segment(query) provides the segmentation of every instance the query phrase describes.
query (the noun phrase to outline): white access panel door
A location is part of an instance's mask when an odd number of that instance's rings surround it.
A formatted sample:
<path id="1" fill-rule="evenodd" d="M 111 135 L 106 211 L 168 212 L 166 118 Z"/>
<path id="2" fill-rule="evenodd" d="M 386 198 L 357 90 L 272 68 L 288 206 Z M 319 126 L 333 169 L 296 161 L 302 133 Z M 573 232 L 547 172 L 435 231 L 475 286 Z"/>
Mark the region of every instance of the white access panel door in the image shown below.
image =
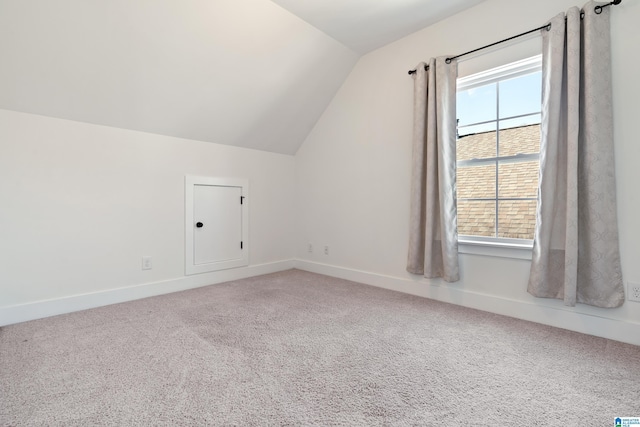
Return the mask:
<path id="1" fill-rule="evenodd" d="M 185 211 L 186 251 L 186 274 L 194 274 L 220 270 L 248 265 L 248 238 L 247 233 L 248 201 L 247 197 L 248 185 L 246 180 L 224 178 L 196 177 L 187 176 L 185 182 L 186 207 Z"/>
<path id="2" fill-rule="evenodd" d="M 242 221 L 242 187 L 201 185 L 195 185 L 194 192 L 194 218 L 195 222 L 194 241 L 194 261 L 196 265 L 242 259 L 243 250 Z"/>

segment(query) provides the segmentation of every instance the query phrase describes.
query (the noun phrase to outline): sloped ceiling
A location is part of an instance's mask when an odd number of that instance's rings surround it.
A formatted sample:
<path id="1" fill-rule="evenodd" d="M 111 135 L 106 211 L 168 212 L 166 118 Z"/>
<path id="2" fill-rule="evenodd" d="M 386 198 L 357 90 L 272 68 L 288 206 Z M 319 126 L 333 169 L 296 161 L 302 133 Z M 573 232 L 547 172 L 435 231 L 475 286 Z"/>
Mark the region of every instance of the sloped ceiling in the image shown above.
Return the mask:
<path id="1" fill-rule="evenodd" d="M 363 54 L 406 36 L 463 10 L 478 4 L 485 0 L 323 0 L 272 0 L 326 33 L 354 51 Z"/>
<path id="2" fill-rule="evenodd" d="M 377 12 L 378 22 L 386 16 L 391 16 L 395 27 L 411 32 L 430 23 L 428 19 L 418 23 L 414 18 L 417 2 L 434 6 L 433 0 L 336 0 L 276 1 L 302 16 L 306 21 L 269 0 L 0 0 L 0 108 L 116 127 L 293 155 L 326 107 L 362 52 L 405 35 L 381 25 L 385 38 L 359 29 L 356 39 L 344 34 L 344 28 L 359 28 L 348 20 L 358 18 L 358 8 L 363 8 L 363 16 L 372 16 L 372 9 L 364 3 L 387 3 L 386 7 Z M 332 21 L 331 14 L 315 12 L 319 3 L 340 9 L 337 25 L 329 28 Z M 402 16 L 413 18 L 409 24 L 394 15 L 390 3 L 402 8 Z M 351 4 L 353 14 L 342 16 L 342 4 Z M 459 6 L 465 2 L 472 4 L 478 0 L 452 0 Z M 294 9 L 295 3 L 309 5 L 307 10 Z M 360 26 L 371 25 L 371 21 L 356 19 Z M 413 9 L 401 5 L 413 3 Z"/>

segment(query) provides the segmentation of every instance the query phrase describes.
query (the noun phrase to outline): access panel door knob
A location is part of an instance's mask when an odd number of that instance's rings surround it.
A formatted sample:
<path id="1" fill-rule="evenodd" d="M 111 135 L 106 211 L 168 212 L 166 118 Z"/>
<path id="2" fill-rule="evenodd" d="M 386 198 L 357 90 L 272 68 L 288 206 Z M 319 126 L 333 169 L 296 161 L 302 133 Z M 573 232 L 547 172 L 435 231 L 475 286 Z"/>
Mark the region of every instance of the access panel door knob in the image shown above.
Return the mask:
<path id="1" fill-rule="evenodd" d="M 201 228 L 203 227 L 203 223 L 201 222 L 197 222 L 196 225 L 197 228 Z"/>

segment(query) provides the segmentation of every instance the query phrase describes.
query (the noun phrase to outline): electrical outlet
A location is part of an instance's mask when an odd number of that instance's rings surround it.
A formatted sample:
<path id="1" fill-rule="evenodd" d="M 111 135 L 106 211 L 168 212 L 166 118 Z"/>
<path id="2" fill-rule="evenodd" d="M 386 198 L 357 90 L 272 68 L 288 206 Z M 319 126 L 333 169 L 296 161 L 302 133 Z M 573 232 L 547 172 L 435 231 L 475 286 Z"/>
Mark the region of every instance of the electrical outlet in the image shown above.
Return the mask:
<path id="1" fill-rule="evenodd" d="M 313 246 L 310 242 L 308 245 L 308 250 L 307 248 L 308 253 L 313 253 Z"/>
<path id="2" fill-rule="evenodd" d="M 639 284 L 628 282 L 628 300 L 631 301 L 640 302 L 640 284 Z"/>
<path id="3" fill-rule="evenodd" d="M 324 253 L 325 255 L 329 255 L 329 247 L 330 246 L 326 245 L 324 247 Z"/>
<path id="4" fill-rule="evenodd" d="M 152 257 L 150 256 L 143 256 L 142 259 L 142 270 L 151 270 L 152 268 Z"/>

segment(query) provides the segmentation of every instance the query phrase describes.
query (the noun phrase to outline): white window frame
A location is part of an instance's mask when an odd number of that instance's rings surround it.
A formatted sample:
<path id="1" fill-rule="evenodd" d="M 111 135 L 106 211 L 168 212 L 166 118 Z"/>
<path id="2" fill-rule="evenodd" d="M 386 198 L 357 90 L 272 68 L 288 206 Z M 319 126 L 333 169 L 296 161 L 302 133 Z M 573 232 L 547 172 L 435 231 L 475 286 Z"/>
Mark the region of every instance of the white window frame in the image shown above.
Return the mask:
<path id="1" fill-rule="evenodd" d="M 468 235 L 458 235 L 459 253 L 495 256 L 520 259 L 530 260 L 534 240 Z M 538 55 L 471 75 L 457 80 L 457 91 L 462 91 L 537 72 L 542 70 L 542 55 Z M 500 161 L 511 160 L 518 162 L 529 160 L 539 160 L 539 154 L 527 154 L 508 157 L 499 157 Z M 457 164 L 480 164 L 484 162 L 495 162 L 496 158 L 489 159 L 477 159 L 457 161 Z M 529 115 L 525 115 L 496 119 L 502 121 Z M 464 126 L 471 126 L 484 123 L 480 122 Z M 496 204 L 499 200 L 496 187 Z M 486 122 L 495 122 L 491 120 Z"/>

